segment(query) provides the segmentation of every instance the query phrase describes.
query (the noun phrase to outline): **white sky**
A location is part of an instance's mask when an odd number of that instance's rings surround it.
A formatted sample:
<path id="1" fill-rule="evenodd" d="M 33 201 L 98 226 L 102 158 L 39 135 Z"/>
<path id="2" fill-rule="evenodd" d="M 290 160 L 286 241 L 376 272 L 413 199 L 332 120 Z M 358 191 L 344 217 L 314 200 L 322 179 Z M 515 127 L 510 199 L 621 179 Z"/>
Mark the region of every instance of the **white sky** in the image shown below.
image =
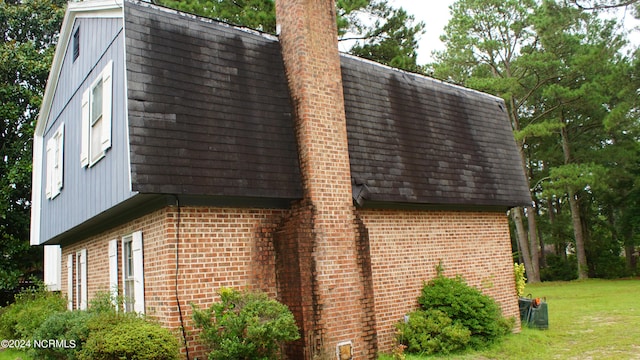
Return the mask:
<path id="1" fill-rule="evenodd" d="M 435 50 L 443 50 L 444 46 L 439 39 L 450 17 L 449 10 L 449 6 L 455 2 L 455 0 L 389 0 L 389 4 L 395 7 L 402 7 L 410 14 L 415 16 L 416 21 L 422 21 L 426 24 L 425 28 L 426 32 L 422 35 L 418 49 L 418 64 L 425 64 L 431 61 L 431 53 Z M 629 29 L 635 27 L 636 29 L 630 39 L 637 47 L 640 43 L 640 30 L 637 29 L 640 25 L 640 21 L 635 20 L 632 15 L 621 10 L 616 16 L 620 19 L 624 19 L 626 27 Z"/>
<path id="2" fill-rule="evenodd" d="M 440 41 L 439 37 L 442 35 L 450 17 L 449 10 L 449 6 L 455 2 L 455 0 L 389 0 L 391 6 L 404 8 L 409 14 L 414 15 L 416 21 L 423 21 L 425 24 L 425 32 L 421 37 L 418 48 L 418 64 L 425 64 L 431 61 L 431 53 L 435 50 L 444 50 L 444 46 Z"/>

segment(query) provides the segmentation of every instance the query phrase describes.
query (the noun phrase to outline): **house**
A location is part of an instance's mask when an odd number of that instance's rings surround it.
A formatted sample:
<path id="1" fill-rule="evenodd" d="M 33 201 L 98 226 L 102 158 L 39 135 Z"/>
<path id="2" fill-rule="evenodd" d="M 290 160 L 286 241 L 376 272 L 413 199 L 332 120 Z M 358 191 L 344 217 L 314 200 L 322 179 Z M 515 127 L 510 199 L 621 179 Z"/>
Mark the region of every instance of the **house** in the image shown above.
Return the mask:
<path id="1" fill-rule="evenodd" d="M 191 323 L 189 303 L 210 306 L 221 286 L 260 289 L 290 306 L 303 335 L 301 340 L 287 348 L 289 358 L 311 359 L 315 354 L 339 352 L 357 359 L 375 358 L 376 352 L 391 350 L 395 323 L 415 308 L 422 282 L 434 276 L 436 264 L 442 263 L 448 276 L 459 274 L 497 300 L 505 315 L 519 318 L 506 210 L 530 203 L 529 190 L 502 99 L 337 52 L 333 1 L 280 0 L 276 3 L 280 34 L 276 37 L 137 1 L 98 0 L 69 3 L 34 136 L 34 149 L 31 245 L 45 245 L 45 280 L 49 287 L 67 295 L 69 309 L 84 309 L 97 291 L 115 291 L 126 299 L 125 309 L 153 316 L 171 329 L 186 328 L 185 356 L 203 356 Z"/>

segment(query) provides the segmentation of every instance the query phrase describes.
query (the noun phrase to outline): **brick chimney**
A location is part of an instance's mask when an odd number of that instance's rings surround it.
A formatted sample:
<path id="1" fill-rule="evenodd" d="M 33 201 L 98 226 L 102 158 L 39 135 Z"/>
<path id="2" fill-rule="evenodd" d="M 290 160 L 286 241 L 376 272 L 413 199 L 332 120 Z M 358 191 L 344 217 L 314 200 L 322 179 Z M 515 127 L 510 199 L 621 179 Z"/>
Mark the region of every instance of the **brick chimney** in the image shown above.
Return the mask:
<path id="1" fill-rule="evenodd" d="M 371 277 L 367 250 L 363 257 L 362 235 L 353 205 L 344 102 L 336 23 L 336 9 L 334 0 L 276 0 L 276 14 L 284 63 L 294 110 L 295 124 L 304 194 L 304 199 L 293 207 L 291 217 L 276 237 L 276 244 L 279 291 L 282 300 L 293 310 L 302 332 L 302 339 L 297 346 L 287 350 L 289 358 L 310 360 L 315 356 L 330 359 L 376 359 L 375 322 L 373 312 L 372 291 L 368 291 Z"/>

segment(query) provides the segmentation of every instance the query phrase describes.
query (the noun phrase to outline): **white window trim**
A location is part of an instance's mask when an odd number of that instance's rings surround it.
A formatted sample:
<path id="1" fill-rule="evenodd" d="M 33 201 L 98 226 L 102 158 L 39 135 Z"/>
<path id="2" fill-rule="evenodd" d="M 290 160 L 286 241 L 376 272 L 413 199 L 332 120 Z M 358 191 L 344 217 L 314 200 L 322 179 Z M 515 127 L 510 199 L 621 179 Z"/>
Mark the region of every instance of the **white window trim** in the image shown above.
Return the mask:
<path id="1" fill-rule="evenodd" d="M 64 169 L 64 122 L 58 126 L 58 127 L 51 138 L 47 141 L 46 154 L 46 197 L 51 200 L 60 194 L 63 187 Z"/>
<path id="2" fill-rule="evenodd" d="M 143 240 L 141 231 L 137 231 L 122 238 L 122 283 L 124 302 L 133 301 L 133 307 L 134 311 L 141 314 L 145 313 L 144 275 L 143 256 Z M 127 293 L 126 278 L 126 264 L 125 243 L 131 241 L 132 251 L 132 256 L 134 283 L 134 292 L 133 296 Z"/>
<path id="3" fill-rule="evenodd" d="M 102 159 L 106 154 L 107 150 L 111 147 L 113 88 L 112 78 L 113 68 L 113 61 L 109 61 L 105 67 L 88 88 L 84 92 L 82 98 L 81 155 L 80 156 L 81 167 L 92 167 Z M 102 104 L 102 130 L 101 137 L 100 154 L 91 154 L 92 127 L 91 120 L 91 99 L 94 87 L 101 81 L 103 89 L 102 94 L 103 99 Z"/>
<path id="4" fill-rule="evenodd" d="M 46 245 L 44 248 L 44 282 L 49 291 L 60 291 L 62 287 L 61 281 L 62 259 L 61 249 L 59 245 Z"/>

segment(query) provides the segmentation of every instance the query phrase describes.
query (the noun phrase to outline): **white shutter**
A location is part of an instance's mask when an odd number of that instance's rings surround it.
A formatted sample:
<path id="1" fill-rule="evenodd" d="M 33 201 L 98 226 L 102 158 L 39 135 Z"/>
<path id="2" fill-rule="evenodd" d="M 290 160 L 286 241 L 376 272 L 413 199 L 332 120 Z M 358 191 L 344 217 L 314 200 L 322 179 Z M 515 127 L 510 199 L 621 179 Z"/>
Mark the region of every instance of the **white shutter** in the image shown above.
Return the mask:
<path id="1" fill-rule="evenodd" d="M 103 86 L 102 126 L 101 143 L 101 150 L 105 151 L 111 147 L 111 135 L 112 131 L 111 127 L 112 123 L 112 106 L 113 94 L 112 77 L 113 61 L 109 61 L 102 74 Z"/>
<path id="2" fill-rule="evenodd" d="M 62 123 L 56 132 L 55 138 L 59 138 L 58 142 L 54 142 L 56 147 L 60 147 L 57 150 L 58 160 L 57 158 L 58 169 L 54 173 L 54 191 L 55 195 L 59 194 L 63 187 L 64 153 L 64 123 Z"/>
<path id="3" fill-rule="evenodd" d="M 74 292 L 73 290 L 74 286 L 73 277 L 73 260 L 74 256 L 73 254 L 69 254 L 67 258 L 67 296 L 68 306 L 67 306 L 69 310 L 73 310 L 73 296 Z"/>
<path id="4" fill-rule="evenodd" d="M 53 181 L 54 161 L 55 161 L 54 157 L 55 153 L 54 148 L 54 144 L 55 140 L 52 138 L 47 141 L 46 152 L 46 177 L 45 181 L 46 183 L 45 188 L 46 198 L 51 199 L 53 191 Z"/>
<path id="5" fill-rule="evenodd" d="M 143 250 L 142 232 L 139 231 L 132 234 L 132 249 L 133 267 L 135 279 L 134 286 L 135 291 L 134 306 L 134 310 L 139 313 L 144 314 L 145 312 L 144 280 Z"/>
<path id="6" fill-rule="evenodd" d="M 117 246 L 118 240 L 110 240 L 109 243 L 109 254 L 108 252 L 109 260 L 109 289 L 112 299 L 112 301 L 117 309 L 118 303 L 117 304 L 118 286 L 118 267 Z"/>
<path id="7" fill-rule="evenodd" d="M 62 262 L 61 253 L 61 249 L 59 245 L 48 245 L 44 247 L 44 280 L 45 284 L 50 291 L 61 291 L 61 260 Z"/>
<path id="8" fill-rule="evenodd" d="M 89 154 L 90 120 L 90 116 L 89 97 L 91 89 L 87 89 L 83 94 L 82 99 L 81 124 L 81 150 L 80 155 L 81 167 L 85 167 L 89 165 Z"/>
<path id="9" fill-rule="evenodd" d="M 79 309 L 83 310 L 87 309 L 88 298 L 87 285 L 87 249 L 83 249 L 78 252 L 78 264 L 79 280 L 79 292 L 78 297 Z"/>

